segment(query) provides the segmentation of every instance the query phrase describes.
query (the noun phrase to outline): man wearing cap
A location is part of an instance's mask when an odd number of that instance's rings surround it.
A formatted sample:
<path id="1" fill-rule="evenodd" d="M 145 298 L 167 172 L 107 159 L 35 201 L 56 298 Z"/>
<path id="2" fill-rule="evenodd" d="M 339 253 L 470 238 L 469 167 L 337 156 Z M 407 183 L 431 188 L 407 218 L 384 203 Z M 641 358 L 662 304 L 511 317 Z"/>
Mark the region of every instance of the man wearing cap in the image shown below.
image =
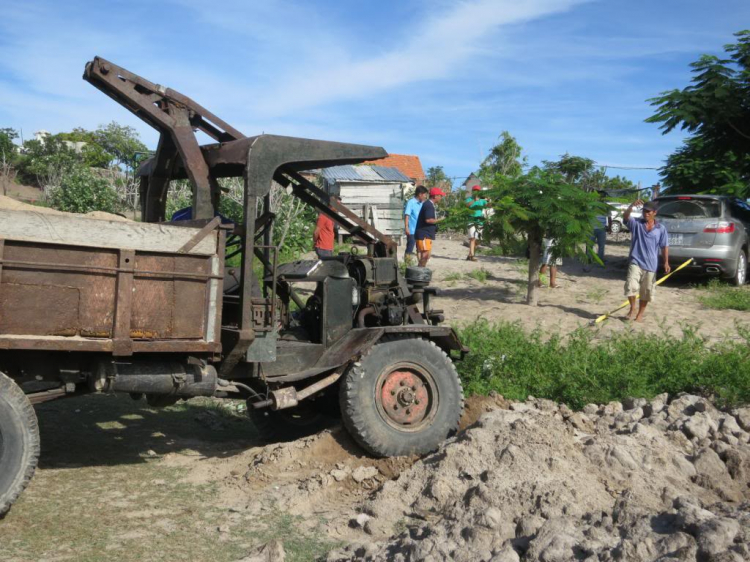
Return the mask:
<path id="1" fill-rule="evenodd" d="M 426 187 L 420 185 L 416 187 L 414 196 L 406 203 L 404 211 L 404 222 L 405 232 L 407 239 L 406 247 L 404 255 L 404 262 L 410 264 L 413 256 L 416 242 L 414 237 L 418 217 L 424 202 L 427 199 L 428 191 Z"/>
<path id="2" fill-rule="evenodd" d="M 487 200 L 481 197 L 481 186 L 475 185 L 471 188 L 472 192 L 471 196 L 466 198 L 465 204 L 471 211 L 471 218 L 468 226 L 469 246 L 469 254 L 466 260 L 473 261 L 477 261 L 475 254 L 476 247 L 478 240 L 482 235 L 482 231 L 484 224 L 484 218 L 483 209 L 488 204 Z"/>
<path id="3" fill-rule="evenodd" d="M 640 198 L 628 207 L 623 216 L 624 221 L 631 233 L 631 243 L 627 279 L 625 285 L 625 293 L 630 303 L 630 308 L 627 318 L 642 323 L 644 313 L 648 303 L 652 301 L 656 285 L 656 276 L 660 250 L 664 269 L 667 274 L 671 271 L 668 259 L 668 236 L 666 227 L 662 224 L 656 222 L 657 204 L 651 201 L 645 203 Z M 643 206 L 643 218 L 635 219 L 630 216 L 634 206 Z M 640 301 L 636 314 L 636 296 L 640 293 Z"/>
<path id="4" fill-rule="evenodd" d="M 445 194 L 439 187 L 432 187 L 429 192 L 429 199 L 423 203 L 422 208 L 419 214 L 415 231 L 416 246 L 419 257 L 418 265 L 424 268 L 431 255 L 432 243 L 436 236 L 437 224 L 441 219 L 437 219 L 435 205 L 437 205 Z"/>

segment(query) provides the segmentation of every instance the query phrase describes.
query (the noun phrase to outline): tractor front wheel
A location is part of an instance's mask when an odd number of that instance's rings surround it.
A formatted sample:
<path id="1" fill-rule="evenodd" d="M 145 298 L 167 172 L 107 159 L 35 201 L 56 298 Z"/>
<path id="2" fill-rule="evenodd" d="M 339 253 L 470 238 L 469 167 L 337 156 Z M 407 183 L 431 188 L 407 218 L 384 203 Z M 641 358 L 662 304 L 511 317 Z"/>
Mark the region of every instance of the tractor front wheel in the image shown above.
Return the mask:
<path id="1" fill-rule="evenodd" d="M 441 442 L 457 430 L 463 407 L 462 387 L 454 365 L 448 356 L 432 342 L 419 338 L 389 338 L 378 343 L 346 372 L 340 390 L 342 416 L 345 426 L 358 443 L 371 454 L 384 457 L 428 453 L 437 449 Z"/>

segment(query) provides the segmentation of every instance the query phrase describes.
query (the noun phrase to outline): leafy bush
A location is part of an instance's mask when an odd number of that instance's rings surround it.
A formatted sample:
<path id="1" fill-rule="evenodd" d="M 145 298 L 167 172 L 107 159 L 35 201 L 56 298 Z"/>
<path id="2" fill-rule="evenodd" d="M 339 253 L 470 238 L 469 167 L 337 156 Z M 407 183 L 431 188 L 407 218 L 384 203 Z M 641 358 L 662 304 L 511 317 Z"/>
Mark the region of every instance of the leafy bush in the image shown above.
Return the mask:
<path id="1" fill-rule="evenodd" d="M 750 310 L 750 287 L 734 287 L 727 285 L 716 279 L 711 279 L 705 287 L 700 289 L 701 292 L 698 297 L 699 302 L 709 308 L 722 310 L 725 309 L 732 309 L 742 311 L 746 311 Z"/>
<path id="2" fill-rule="evenodd" d="M 750 403 L 750 329 L 738 328 L 743 340 L 724 342 L 710 347 L 692 328 L 684 328 L 680 337 L 628 333 L 603 341 L 594 341 L 595 332 L 584 330 L 576 331 L 565 341 L 555 335 L 548 339 L 539 329 L 527 334 L 518 323 L 501 322 L 494 324 L 480 320 L 459 330 L 462 340 L 472 351 L 465 359 L 457 364 L 467 394 L 486 394 L 493 390 L 511 399 L 524 399 L 529 395 L 553 399 L 579 409 L 587 403 L 603 403 L 632 396 L 649 398 L 663 392 L 690 392 L 713 396 L 720 404 Z"/>
<path id="3" fill-rule="evenodd" d="M 93 173 L 90 169 L 81 167 L 74 170 L 62 178 L 60 186 L 53 190 L 50 197 L 51 207 L 63 211 L 77 213 L 87 213 L 93 211 L 103 211 L 113 213 L 118 211 L 118 198 L 116 193 L 105 179 Z"/>

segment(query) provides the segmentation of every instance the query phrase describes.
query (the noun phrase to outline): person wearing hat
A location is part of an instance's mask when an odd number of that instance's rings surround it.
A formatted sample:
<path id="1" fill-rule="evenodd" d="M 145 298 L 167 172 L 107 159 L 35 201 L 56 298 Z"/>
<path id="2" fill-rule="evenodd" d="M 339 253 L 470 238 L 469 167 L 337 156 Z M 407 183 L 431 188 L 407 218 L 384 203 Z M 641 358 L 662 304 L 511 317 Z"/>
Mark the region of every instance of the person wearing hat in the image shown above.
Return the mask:
<path id="1" fill-rule="evenodd" d="M 489 202 L 481 196 L 481 187 L 475 184 L 471 189 L 471 196 L 466 198 L 465 204 L 471 211 L 471 218 L 468 226 L 469 246 L 469 253 L 467 260 L 472 261 L 476 261 L 475 252 L 478 240 L 482 235 L 482 231 L 484 224 L 484 216 L 483 211 Z"/>
<path id="2" fill-rule="evenodd" d="M 671 271 L 668 259 L 668 235 L 666 227 L 655 220 L 658 206 L 654 201 L 644 202 L 638 199 L 628 207 L 623 216 L 624 222 L 631 233 L 631 244 L 628 262 L 628 271 L 625 286 L 625 294 L 631 304 L 627 319 L 642 323 L 644 313 L 647 306 L 653 299 L 656 286 L 656 276 L 660 250 L 664 269 L 667 274 Z M 634 206 L 643 206 L 642 217 L 636 220 L 630 216 Z M 640 293 L 640 301 L 636 312 L 636 297 Z"/>
<path id="3" fill-rule="evenodd" d="M 416 243 L 414 236 L 418 217 L 424 202 L 427 198 L 428 194 L 428 189 L 420 184 L 415 190 L 414 196 L 406 203 L 404 211 L 404 225 L 407 241 L 404 256 L 404 261 L 407 265 L 411 264 Z"/>
<path id="4" fill-rule="evenodd" d="M 439 187 L 432 187 L 429 192 L 429 199 L 423 203 L 417 221 L 415 232 L 416 245 L 419 258 L 418 266 L 425 267 L 431 255 L 432 243 L 436 236 L 437 224 L 441 219 L 436 218 L 436 206 L 445 194 Z"/>

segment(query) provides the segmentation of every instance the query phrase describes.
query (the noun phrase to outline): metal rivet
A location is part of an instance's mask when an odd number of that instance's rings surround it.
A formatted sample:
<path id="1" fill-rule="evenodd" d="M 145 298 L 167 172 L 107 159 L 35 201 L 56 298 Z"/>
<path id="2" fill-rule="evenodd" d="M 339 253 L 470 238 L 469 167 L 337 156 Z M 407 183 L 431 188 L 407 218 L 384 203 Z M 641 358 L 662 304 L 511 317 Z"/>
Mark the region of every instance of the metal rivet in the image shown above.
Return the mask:
<path id="1" fill-rule="evenodd" d="M 407 415 L 410 415 L 411 414 L 411 410 L 409 409 L 407 409 L 406 412 Z"/>

